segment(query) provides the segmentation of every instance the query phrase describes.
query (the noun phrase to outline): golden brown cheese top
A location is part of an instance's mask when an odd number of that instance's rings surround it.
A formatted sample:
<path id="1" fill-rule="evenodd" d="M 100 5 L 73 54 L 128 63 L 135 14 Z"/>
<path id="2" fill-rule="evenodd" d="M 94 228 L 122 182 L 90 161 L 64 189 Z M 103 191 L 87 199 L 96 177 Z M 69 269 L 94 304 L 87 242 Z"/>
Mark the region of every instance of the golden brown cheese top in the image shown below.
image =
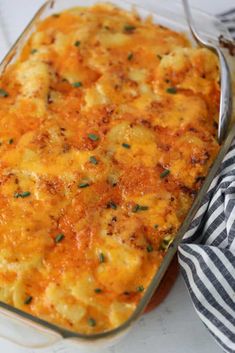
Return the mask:
<path id="1" fill-rule="evenodd" d="M 216 138 L 220 88 L 218 82 L 219 70 L 216 56 L 206 49 L 192 48 L 185 36 L 153 23 L 151 19 L 141 20 L 136 13 L 125 12 L 110 5 L 97 5 L 89 8 L 76 8 L 52 16 L 41 22 L 25 46 L 18 61 L 9 67 L 0 79 L 0 299 L 31 314 L 81 333 L 101 332 L 118 326 L 132 314 L 158 268 L 169 245 L 186 215 L 194 198 L 218 151 Z"/>

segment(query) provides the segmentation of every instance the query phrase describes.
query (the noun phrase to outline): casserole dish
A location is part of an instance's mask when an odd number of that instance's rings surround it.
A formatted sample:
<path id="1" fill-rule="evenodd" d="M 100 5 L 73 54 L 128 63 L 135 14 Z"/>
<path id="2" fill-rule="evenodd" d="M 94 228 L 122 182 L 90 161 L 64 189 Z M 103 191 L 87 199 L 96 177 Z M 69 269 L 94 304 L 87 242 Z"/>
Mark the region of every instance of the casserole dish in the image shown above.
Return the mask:
<path id="1" fill-rule="evenodd" d="M 211 179 L 216 171 L 223 156 L 228 147 L 231 140 L 231 136 L 230 134 L 227 140 L 211 170 L 208 177 L 203 186 L 188 216 L 184 222 L 178 234 L 172 243 L 159 270 L 150 285 L 147 289 L 143 297 L 140 301 L 133 315 L 121 325 L 114 329 L 106 332 L 87 335 L 83 335 L 68 331 L 39 319 L 33 318 L 31 316 L 16 309 L 11 309 L 11 313 L 20 313 L 21 317 L 27 318 L 28 320 L 32 319 L 35 324 L 43 324 L 43 328 L 46 329 L 53 330 L 54 334 L 61 335 L 66 338 L 71 338 L 85 340 L 91 341 L 96 340 L 102 341 L 104 339 L 112 338 L 125 331 L 136 318 L 140 315 L 161 279 L 172 258 L 173 255 L 176 250 L 177 245 L 191 220 L 199 204 L 200 198 L 207 188 Z M 49 14 L 48 11 L 52 11 L 56 13 L 64 8 L 64 4 L 60 2 L 49 2 L 41 9 L 28 30 L 26 30 L 24 37 L 27 38 L 34 25 L 36 20 L 41 19 Z M 21 49 L 22 39 L 20 39 L 13 51 L 5 58 L 4 62 L 5 66 L 1 68 L 3 72 L 6 67 L 6 63 L 8 64 L 12 61 L 13 57 L 16 58 Z M 2 308 L 6 311 L 10 306 L 2 303 Z M 149 14 L 143 10 L 139 9 L 139 11 L 143 16 Z M 66 7 L 71 7 L 74 3 L 70 4 L 66 3 Z M 17 194 L 16 198 L 23 197 L 22 194 Z M 130 5 L 123 4 L 124 8 L 125 7 Z M 206 34 L 210 37 L 210 32 Z M 121 5 L 119 1 L 118 3 L 119 7 Z M 159 22 L 158 18 L 155 19 Z M 78 5 L 77 1 L 75 5 Z"/>

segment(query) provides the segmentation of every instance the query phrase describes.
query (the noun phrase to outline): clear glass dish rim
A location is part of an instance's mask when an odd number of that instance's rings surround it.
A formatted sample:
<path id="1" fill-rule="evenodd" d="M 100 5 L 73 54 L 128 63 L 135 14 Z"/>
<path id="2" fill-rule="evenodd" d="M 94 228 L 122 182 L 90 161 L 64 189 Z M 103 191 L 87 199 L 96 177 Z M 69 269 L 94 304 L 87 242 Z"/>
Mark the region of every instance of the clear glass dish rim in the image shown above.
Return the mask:
<path id="1" fill-rule="evenodd" d="M 212 167 L 207 176 L 204 183 L 197 196 L 185 220 L 182 224 L 175 238 L 167 252 L 160 266 L 132 315 L 121 325 L 111 330 L 89 335 L 75 332 L 56 325 L 39 318 L 5 303 L 0 301 L 0 309 L 13 315 L 15 319 L 23 319 L 24 323 L 31 325 L 48 332 L 59 334 L 62 338 L 69 339 L 76 339 L 90 341 L 111 338 L 123 333 L 130 328 L 133 323 L 140 317 L 155 291 L 156 291 L 171 261 L 176 253 L 177 248 L 195 215 L 200 205 L 203 198 L 219 168 L 223 159 L 230 147 L 233 139 L 235 136 L 235 123 L 229 132 Z M 16 54 L 17 48 L 25 38 L 26 34 L 30 32 L 31 27 L 39 20 L 41 15 L 46 9 L 51 7 L 61 0 L 48 0 L 40 7 L 15 43 L 12 46 L 0 64 L 0 72 L 4 71 Z M 199 15 L 209 17 L 210 19 L 222 24 L 219 19 L 207 13 L 196 8 L 192 7 L 192 13 L 195 12 Z M 135 4 L 125 0 L 121 0 L 120 3 L 124 3 L 141 10 L 149 11 L 148 6 Z M 100 0 L 96 2 L 103 2 L 112 3 L 112 0 L 108 1 Z M 180 1 L 176 0 L 173 2 L 180 6 Z"/>

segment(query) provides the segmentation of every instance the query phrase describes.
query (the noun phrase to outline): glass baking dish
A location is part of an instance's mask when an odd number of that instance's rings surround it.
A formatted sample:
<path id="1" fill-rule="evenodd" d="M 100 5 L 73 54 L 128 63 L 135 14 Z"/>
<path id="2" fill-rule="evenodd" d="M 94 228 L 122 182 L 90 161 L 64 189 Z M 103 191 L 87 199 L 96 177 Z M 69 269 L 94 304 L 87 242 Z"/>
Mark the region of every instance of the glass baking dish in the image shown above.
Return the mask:
<path id="1" fill-rule="evenodd" d="M 112 345 L 130 329 L 143 312 L 160 283 L 176 252 L 178 246 L 200 206 L 203 198 L 220 166 L 223 159 L 230 146 L 235 134 L 235 125 L 230 128 L 225 141 L 203 185 L 177 235 L 171 245 L 160 267 L 155 275 L 133 314 L 125 323 L 115 329 L 103 333 L 88 335 L 81 334 L 67 330 L 21 311 L 4 303 L 0 302 L 0 336 L 5 338 L 20 345 L 35 348 L 44 347 L 49 346 L 60 340 L 69 340 L 78 345 L 90 347 L 94 345 Z M 155 0 L 154 3 L 150 0 L 145 0 L 144 7 L 141 0 L 131 0 L 127 2 L 120 0 L 113 0 L 110 2 L 130 11 L 134 5 L 140 15 L 145 18 L 151 14 L 155 22 L 178 31 L 183 31 L 188 33 L 188 28 L 185 21 L 183 9 L 181 3 L 174 0 Z M 0 66 L 0 73 L 4 72 L 8 65 L 16 60 L 21 51 L 22 47 L 34 30 L 37 23 L 42 19 L 53 14 L 74 6 L 90 6 L 97 2 L 97 0 L 49 0 L 39 10 L 4 59 Z M 221 35 L 230 40 L 229 35 L 223 24 L 213 17 L 197 10 L 193 9 L 192 13 L 200 33 L 204 38 L 218 43 L 218 37 Z"/>

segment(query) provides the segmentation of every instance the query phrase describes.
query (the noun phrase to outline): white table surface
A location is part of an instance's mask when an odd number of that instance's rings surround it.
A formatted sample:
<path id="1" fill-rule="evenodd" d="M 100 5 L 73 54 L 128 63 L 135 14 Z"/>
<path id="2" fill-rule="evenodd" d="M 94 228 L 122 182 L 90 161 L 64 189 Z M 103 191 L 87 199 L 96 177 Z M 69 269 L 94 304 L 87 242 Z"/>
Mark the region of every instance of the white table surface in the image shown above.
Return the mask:
<path id="1" fill-rule="evenodd" d="M 108 349 L 96 349 L 96 353 L 172 353 L 222 353 L 221 348 L 217 346 L 214 340 L 197 316 L 182 279 L 180 275 L 175 285 L 168 297 L 157 309 L 141 318 L 134 329 L 115 346 Z M 43 0 L 0 0 L 0 58 L 4 55 L 8 47 L 17 37 L 29 21 L 35 11 L 43 2 Z M 32 350 L 19 347 L 0 338 L 0 353 L 77 353 L 81 351 L 71 346 L 60 343 L 48 349 Z M 214 14 L 224 11 L 235 5 L 235 0 L 189 0 L 193 6 Z M 1 31 L 4 23 L 6 27 L 11 23 L 11 30 L 6 31 L 5 37 Z"/>

